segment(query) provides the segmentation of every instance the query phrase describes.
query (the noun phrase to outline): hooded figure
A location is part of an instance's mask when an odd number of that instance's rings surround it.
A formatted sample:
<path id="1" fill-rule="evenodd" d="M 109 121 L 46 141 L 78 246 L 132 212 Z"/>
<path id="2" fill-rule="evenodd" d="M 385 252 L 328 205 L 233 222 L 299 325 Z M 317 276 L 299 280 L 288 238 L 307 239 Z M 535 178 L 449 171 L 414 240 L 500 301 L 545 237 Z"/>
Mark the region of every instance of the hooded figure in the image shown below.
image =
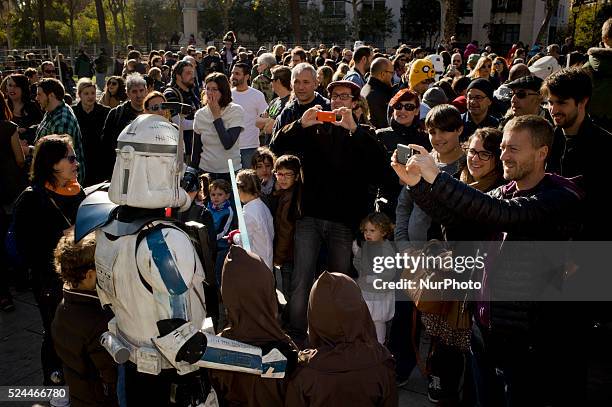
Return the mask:
<path id="1" fill-rule="evenodd" d="M 388 350 L 377 341 L 375 328 L 358 285 L 349 277 L 343 274 L 323 272 L 311 290 L 308 309 L 309 341 L 312 348 L 300 353 L 300 364 L 289 384 L 285 405 L 293 407 L 304 406 L 316 407 L 321 406 L 397 406 L 398 400 L 393 360 Z"/>
<path id="2" fill-rule="evenodd" d="M 264 378 L 252 374 L 219 370 L 211 371 L 211 379 L 220 399 L 228 405 L 275 407 L 284 405 L 287 381 L 297 361 L 297 348 L 289 336 L 284 333 L 278 321 L 278 307 L 273 274 L 260 257 L 246 251 L 241 247 L 233 245 L 229 251 L 223 269 L 221 289 L 224 304 L 227 310 L 229 326 L 219 334 L 223 337 L 239 341 L 262 348 L 262 355 L 266 354 L 273 348 L 277 349 L 289 359 L 285 379 Z"/>

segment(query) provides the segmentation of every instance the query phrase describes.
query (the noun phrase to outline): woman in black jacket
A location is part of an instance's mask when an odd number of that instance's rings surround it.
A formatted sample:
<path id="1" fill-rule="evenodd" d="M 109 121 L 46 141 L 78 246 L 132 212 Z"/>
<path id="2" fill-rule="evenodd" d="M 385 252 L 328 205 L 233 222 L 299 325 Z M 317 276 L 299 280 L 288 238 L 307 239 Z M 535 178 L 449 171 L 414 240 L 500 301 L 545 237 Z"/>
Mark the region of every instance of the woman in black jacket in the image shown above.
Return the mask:
<path id="1" fill-rule="evenodd" d="M 52 135 L 41 138 L 36 144 L 30 179 L 33 184 L 18 197 L 14 211 L 14 227 L 17 250 L 24 263 L 31 271 L 33 293 L 39 307 L 44 329 L 41 354 L 45 386 L 64 382 L 60 362 L 53 347 L 50 330 L 56 308 L 62 298 L 62 284 L 54 270 L 54 251 L 60 237 L 72 230 L 78 207 L 85 195 L 77 180 L 78 165 L 70 137 L 66 135 Z"/>
<path id="2" fill-rule="evenodd" d="M 110 108 L 96 102 L 96 88 L 93 82 L 88 78 L 81 78 L 77 84 L 77 93 L 79 101 L 73 110 L 78 121 L 82 136 L 85 160 L 87 165 L 86 178 L 84 185 L 87 186 L 99 183 L 104 181 L 104 177 L 100 172 L 101 165 L 99 152 L 101 148 L 101 139 L 106 118 L 110 110 Z"/>
<path id="3" fill-rule="evenodd" d="M 391 126 L 389 127 L 377 130 L 376 134 L 378 139 L 385 147 L 389 161 L 398 144 L 408 145 L 409 144 L 417 144 L 425 147 L 431 151 L 431 146 L 428 136 L 419 126 L 419 110 L 420 104 L 418 95 L 415 92 L 408 89 L 402 89 L 390 100 L 389 105 L 392 109 Z M 393 220 L 395 220 L 395 211 L 399 194 L 401 190 L 401 186 L 394 174 L 392 169 L 388 168 L 389 173 L 385 178 L 385 183 L 383 186 L 382 196 L 389 202 L 383 206 L 383 211 Z"/>

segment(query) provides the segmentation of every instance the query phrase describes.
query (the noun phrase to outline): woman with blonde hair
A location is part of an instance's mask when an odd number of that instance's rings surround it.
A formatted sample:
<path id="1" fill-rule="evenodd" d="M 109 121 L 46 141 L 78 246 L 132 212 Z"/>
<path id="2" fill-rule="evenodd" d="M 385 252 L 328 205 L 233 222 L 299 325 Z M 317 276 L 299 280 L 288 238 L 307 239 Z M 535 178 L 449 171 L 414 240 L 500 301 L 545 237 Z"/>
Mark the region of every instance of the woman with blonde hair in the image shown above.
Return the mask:
<path id="1" fill-rule="evenodd" d="M 327 66 L 320 66 L 317 70 L 317 79 L 319 83 L 317 90 L 318 93 L 327 98 L 328 98 L 327 86 L 331 83 L 333 78 L 334 72 L 331 67 Z"/>
<path id="2" fill-rule="evenodd" d="M 493 62 L 491 58 L 487 56 L 482 56 L 478 61 L 472 72 L 468 76 L 473 80 L 482 78 L 488 80 L 492 84 L 495 90 L 499 86 L 499 82 L 496 77 L 491 76 Z"/>
<path id="3" fill-rule="evenodd" d="M 349 65 L 345 63 L 340 63 L 336 71 L 333 76 L 332 81 L 332 82 L 335 81 L 342 80 L 346 74 L 347 74 L 349 69 Z"/>

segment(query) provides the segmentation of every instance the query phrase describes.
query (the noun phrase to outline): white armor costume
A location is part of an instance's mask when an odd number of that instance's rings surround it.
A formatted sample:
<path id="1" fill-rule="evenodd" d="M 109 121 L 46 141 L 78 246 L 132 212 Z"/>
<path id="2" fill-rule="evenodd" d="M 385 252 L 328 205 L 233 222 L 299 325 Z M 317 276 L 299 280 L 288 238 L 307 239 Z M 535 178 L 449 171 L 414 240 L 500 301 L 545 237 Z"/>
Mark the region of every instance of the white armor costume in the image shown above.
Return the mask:
<path id="1" fill-rule="evenodd" d="M 138 383 L 134 385 L 135 391 L 142 393 L 144 389 L 163 387 L 156 397 L 168 397 L 168 402 L 158 399 L 156 405 L 194 405 L 206 401 L 205 406 L 217 405 L 215 393 L 204 385 L 206 374 L 198 372 L 199 367 L 191 364 L 198 360 L 206 347 L 204 336 L 200 330 L 206 317 L 204 290 L 204 270 L 190 237 L 173 222 L 163 220 L 163 207 L 188 209 L 192 200 L 179 185 L 184 169 L 182 157 L 183 146 L 177 129 L 165 119 L 156 115 L 140 115 L 122 131 L 118 139 L 117 156 L 108 195 L 111 201 L 119 206 L 113 215 L 112 220 L 96 232 L 97 245 L 95 257 L 98 295 L 103 305 L 109 304 L 115 316 L 109 323 L 110 342 L 124 346 L 122 353 L 125 358 L 127 348 L 133 376 Z M 183 384 L 182 397 L 175 397 L 176 389 Z M 199 387 L 201 391 L 197 397 L 192 396 L 192 390 Z M 126 386 L 129 401 L 130 387 Z"/>

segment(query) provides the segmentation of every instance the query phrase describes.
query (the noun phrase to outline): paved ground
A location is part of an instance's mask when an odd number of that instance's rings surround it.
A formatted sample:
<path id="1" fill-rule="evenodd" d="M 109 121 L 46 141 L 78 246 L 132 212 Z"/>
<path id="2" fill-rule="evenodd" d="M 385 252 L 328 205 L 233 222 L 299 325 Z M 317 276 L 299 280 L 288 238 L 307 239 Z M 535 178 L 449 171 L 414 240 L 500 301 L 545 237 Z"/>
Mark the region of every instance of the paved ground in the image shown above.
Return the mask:
<path id="1" fill-rule="evenodd" d="M 42 381 L 42 372 L 40 362 L 40 349 L 42 337 L 42 328 L 37 306 L 30 291 L 25 293 L 14 293 L 14 299 L 16 310 L 10 313 L 0 312 L 0 386 L 13 385 L 40 385 Z M 419 372 L 415 370 L 410 382 L 400 390 L 400 406 L 421 407 L 430 407 L 434 405 L 427 400 L 425 383 Z M 4 403 L 0 402 L 0 406 L 12 406 L 21 407 L 33 405 L 31 403 Z"/>

